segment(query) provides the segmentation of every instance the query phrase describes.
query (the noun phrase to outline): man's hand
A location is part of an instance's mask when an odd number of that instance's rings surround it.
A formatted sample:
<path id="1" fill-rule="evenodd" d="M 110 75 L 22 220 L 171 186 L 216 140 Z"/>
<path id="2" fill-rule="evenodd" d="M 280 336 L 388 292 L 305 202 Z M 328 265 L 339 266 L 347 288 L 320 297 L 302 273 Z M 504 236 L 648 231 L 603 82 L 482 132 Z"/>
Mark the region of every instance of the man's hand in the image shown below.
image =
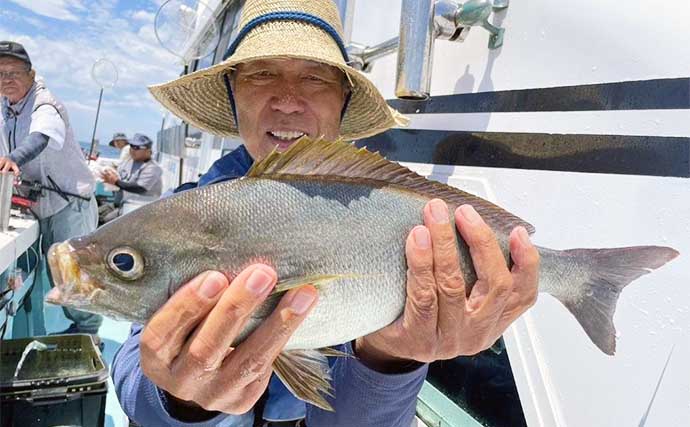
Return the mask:
<path id="1" fill-rule="evenodd" d="M 105 183 L 115 185 L 116 183 L 119 179 L 120 178 L 118 174 L 114 170 L 110 169 L 104 169 L 101 173 L 101 177 Z"/>
<path id="2" fill-rule="evenodd" d="M 271 315 L 243 342 L 235 348 L 231 346 L 253 312 L 271 292 L 277 280 L 275 271 L 266 265 L 256 264 L 245 269 L 228 285 L 227 277 L 217 272 L 207 272 L 195 278 L 175 293 L 171 298 L 150 320 L 142 333 L 140 346 L 142 370 L 149 379 L 188 406 L 240 415 L 251 409 L 267 387 L 272 370 L 271 366 L 292 334 L 307 315 L 317 299 L 317 290 L 310 285 L 288 291 Z"/>
<path id="3" fill-rule="evenodd" d="M 356 341 L 355 354 L 367 365 L 376 370 L 385 371 L 405 364 L 412 360 L 426 362 L 453 358 L 462 355 L 472 355 L 488 348 L 496 341 L 512 322 L 536 302 L 537 293 L 539 255 L 523 227 L 516 227 L 510 235 L 510 251 L 514 265 L 509 271 L 494 233 L 471 206 L 463 205 L 455 211 L 455 220 L 462 237 L 469 247 L 472 260 L 478 278 L 468 299 L 455 240 L 455 231 L 449 221 L 448 208 L 443 201 L 437 199 L 429 202 L 424 209 L 424 226 L 417 226 L 411 231 L 406 243 L 406 253 L 408 264 L 407 299 L 403 315 L 391 325 Z"/>
<path id="4" fill-rule="evenodd" d="M 3 172 L 13 172 L 15 176 L 19 176 L 20 174 L 20 170 L 18 165 L 8 157 L 0 157 L 0 171 Z"/>

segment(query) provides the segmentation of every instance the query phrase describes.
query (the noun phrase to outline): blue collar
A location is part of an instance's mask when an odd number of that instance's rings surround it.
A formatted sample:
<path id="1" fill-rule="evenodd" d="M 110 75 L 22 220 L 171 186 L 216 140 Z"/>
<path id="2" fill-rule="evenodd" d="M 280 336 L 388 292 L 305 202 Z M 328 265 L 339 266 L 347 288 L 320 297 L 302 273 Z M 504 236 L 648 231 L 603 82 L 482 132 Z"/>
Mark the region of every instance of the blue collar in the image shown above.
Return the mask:
<path id="1" fill-rule="evenodd" d="M 201 186 L 208 185 L 227 180 L 236 179 L 245 175 L 249 170 L 253 164 L 253 160 L 243 144 L 239 147 L 215 161 L 209 170 L 205 174 L 200 177 L 198 185 Z"/>

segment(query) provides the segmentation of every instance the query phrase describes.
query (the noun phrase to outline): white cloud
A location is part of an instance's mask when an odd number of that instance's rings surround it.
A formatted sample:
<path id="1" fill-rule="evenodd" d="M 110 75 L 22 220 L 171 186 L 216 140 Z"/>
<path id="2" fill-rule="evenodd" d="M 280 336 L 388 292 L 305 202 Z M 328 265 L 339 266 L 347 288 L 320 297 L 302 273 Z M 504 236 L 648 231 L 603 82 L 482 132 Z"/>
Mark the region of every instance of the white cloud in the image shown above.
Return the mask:
<path id="1" fill-rule="evenodd" d="M 132 19 L 133 19 L 146 23 L 153 23 L 155 18 L 155 13 L 143 10 L 139 10 L 131 14 Z"/>
<path id="2" fill-rule="evenodd" d="M 85 10 L 81 0 L 9 0 L 16 4 L 33 12 L 40 15 L 60 20 L 73 21 L 78 21 L 78 17 L 73 12 Z"/>
<path id="3" fill-rule="evenodd" d="M 39 18 L 34 16 L 28 16 L 28 15 L 5 9 L 0 9 L 0 22 L 11 22 L 16 25 L 26 24 L 32 26 L 34 30 L 38 31 L 48 29 L 48 25 Z"/>
<path id="4" fill-rule="evenodd" d="M 78 110 L 87 112 L 91 112 L 95 113 L 97 109 L 97 105 L 88 105 L 82 102 L 75 100 L 64 101 L 64 105 L 67 107 L 68 111 L 73 111 Z"/>
<path id="5" fill-rule="evenodd" d="M 116 87 L 104 91 L 97 136 L 104 138 L 117 130 L 149 133 L 153 138 L 160 127 L 161 107 L 148 93 L 147 86 L 176 78 L 182 68 L 178 59 L 160 46 L 154 34 L 152 21 L 144 22 L 146 11 L 139 11 L 138 19 L 132 19 L 133 14 L 138 14 L 136 10 L 117 11 L 113 0 L 89 1 L 89 12 L 81 18 L 80 25 L 76 27 L 70 23 L 61 24 L 65 29 L 55 34 L 55 24 L 39 16 L 31 16 L 47 24 L 44 29 L 21 30 L 0 24 L 0 39 L 16 40 L 25 46 L 39 75 L 44 77 L 48 87 L 67 106 L 71 121 L 80 140 L 90 140 L 100 87 L 91 79 L 91 67 L 97 59 L 104 57 L 115 63 L 118 69 L 119 77 Z M 43 1 L 11 0 L 20 3 L 39 3 Z M 13 13 L 26 19 L 28 13 Z M 1 20 L 5 22 L 18 22 L 14 20 Z M 5 15 L 0 9 L 0 16 Z"/>

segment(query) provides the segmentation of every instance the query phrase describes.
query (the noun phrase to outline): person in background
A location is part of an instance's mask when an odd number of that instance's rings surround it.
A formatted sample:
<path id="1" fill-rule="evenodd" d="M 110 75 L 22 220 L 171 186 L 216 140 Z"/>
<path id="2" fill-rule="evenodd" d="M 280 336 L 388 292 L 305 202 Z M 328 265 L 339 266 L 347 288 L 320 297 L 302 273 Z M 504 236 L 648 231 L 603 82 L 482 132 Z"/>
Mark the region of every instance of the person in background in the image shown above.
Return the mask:
<path id="1" fill-rule="evenodd" d="M 126 160 L 130 159 L 130 148 L 129 141 L 126 136 L 126 134 L 121 132 L 116 132 L 109 143 L 110 147 L 111 146 L 118 149 L 120 152 L 118 161 L 117 165 L 123 164 Z"/>
<path id="2" fill-rule="evenodd" d="M 524 228 L 518 227 L 510 235 L 512 267 L 508 268 L 494 233 L 472 207 L 465 204 L 452 213 L 442 200 L 434 199 L 419 213 L 425 223 L 412 229 L 406 241 L 407 299 L 402 317 L 385 328 L 336 348 L 353 356 L 332 360 L 331 377 L 335 395 L 328 398 L 334 413 L 296 399 L 272 372 L 272 363 L 319 298 L 317 291 L 311 284 L 286 292 L 269 318 L 236 347 L 233 342 L 255 310 L 269 296 L 280 279 L 273 267 L 257 262 L 231 278 L 216 270 L 202 273 L 175 292 L 161 309 L 144 325 L 133 324 L 130 336 L 115 356 L 112 368 L 113 383 L 125 414 L 142 426 L 202 427 L 299 426 L 305 421 L 308 427 L 410 427 L 414 419 L 417 396 L 423 384 L 429 362 L 474 354 L 491 346 L 506 328 L 536 301 L 539 257 Z M 200 178 L 199 187 L 245 176 L 253 162 L 262 160 L 274 150 L 284 151 L 302 137 L 353 140 L 376 134 L 403 122 L 398 113 L 390 109 L 376 87 L 362 74 L 348 66 L 337 7 L 331 0 L 247 0 L 243 7 L 238 36 L 220 64 L 150 88 L 156 98 L 188 123 L 217 135 L 240 135 L 244 144 L 220 159 Z M 468 244 L 479 279 L 468 299 L 456 245 L 456 230 Z M 266 205 L 264 209 L 274 213 L 276 223 L 281 221 L 280 206 Z M 362 223 L 360 233 L 368 232 L 367 223 Z"/>
<path id="3" fill-rule="evenodd" d="M 129 143 L 130 149 L 130 158 L 118 166 L 117 172 L 107 169 L 103 171 L 102 176 L 103 181 L 119 188 L 119 194 L 114 203 L 102 205 L 99 209 L 99 222 L 103 224 L 115 218 L 121 214 L 128 212 L 142 205 L 158 199 L 161 195 L 162 189 L 162 169 L 152 158 L 152 140 L 143 134 L 135 134 Z"/>
<path id="4" fill-rule="evenodd" d="M 95 230 L 97 223 L 97 207 L 94 195 L 95 182 L 74 135 L 65 106 L 47 89 L 43 79 L 37 76 L 27 52 L 21 44 L 11 41 L 0 41 L 0 134 L 0 170 L 13 172 L 23 180 L 39 184 L 43 187 L 42 194 L 33 210 L 40 221 L 41 249 L 45 254 L 51 245 Z M 102 322 L 102 316 L 63 307 L 64 314 L 73 323 L 61 333 L 87 333 L 96 335 Z M 47 279 L 52 286 L 52 281 L 43 258 L 36 275 L 37 285 L 34 289 L 48 289 L 39 282 Z"/>
<path id="5" fill-rule="evenodd" d="M 115 132 L 108 145 L 120 151 L 118 159 L 101 159 L 100 164 L 93 163 L 89 166 L 93 168 L 93 173 L 97 180 L 102 179 L 103 174 L 107 170 L 117 173 L 117 167 L 122 164 L 127 160 L 131 158 L 130 155 L 129 141 L 125 133 L 121 132 Z M 102 218 L 101 211 L 104 210 L 111 212 L 112 203 L 101 198 L 97 198 L 99 206 L 99 224 L 102 224 Z M 103 190 L 112 193 L 116 196 L 122 196 L 118 192 L 118 188 L 103 182 Z"/>

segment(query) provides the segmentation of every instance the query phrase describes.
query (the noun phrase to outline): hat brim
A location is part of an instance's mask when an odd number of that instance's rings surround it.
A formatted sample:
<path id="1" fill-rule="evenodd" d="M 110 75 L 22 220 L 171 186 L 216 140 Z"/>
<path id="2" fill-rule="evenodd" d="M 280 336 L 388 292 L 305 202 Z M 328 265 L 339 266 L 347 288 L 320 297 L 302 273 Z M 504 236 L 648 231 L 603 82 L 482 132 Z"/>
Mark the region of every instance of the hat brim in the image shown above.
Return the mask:
<path id="1" fill-rule="evenodd" d="M 344 72 L 350 81 L 352 93 L 341 124 L 341 139 L 353 140 L 375 135 L 397 125 L 406 125 L 407 119 L 395 110 L 389 107 L 374 84 L 360 72 L 346 65 L 338 47 L 330 37 L 318 28 L 300 23 L 288 22 L 271 22 L 263 26 L 271 26 L 270 31 L 252 31 L 240 45 L 232 56 L 219 64 L 189 74 L 167 83 L 149 87 L 151 94 L 164 106 L 178 117 L 200 129 L 221 136 L 240 136 L 229 100 L 225 77 L 237 64 L 264 59 L 292 58 L 318 62 L 333 66 Z M 279 32 L 280 38 L 274 37 Z"/>
<path id="2" fill-rule="evenodd" d="M 107 144 L 110 146 L 115 147 L 115 141 L 125 141 L 128 145 L 130 141 L 124 138 L 119 138 L 121 139 L 111 139 L 109 143 Z"/>
<path id="3" fill-rule="evenodd" d="M 32 67 L 32 64 L 29 58 L 24 56 L 23 55 L 12 52 L 2 52 L 4 53 L 0 54 L 0 58 L 3 57 L 10 57 L 19 60 L 28 66 L 28 67 Z"/>

